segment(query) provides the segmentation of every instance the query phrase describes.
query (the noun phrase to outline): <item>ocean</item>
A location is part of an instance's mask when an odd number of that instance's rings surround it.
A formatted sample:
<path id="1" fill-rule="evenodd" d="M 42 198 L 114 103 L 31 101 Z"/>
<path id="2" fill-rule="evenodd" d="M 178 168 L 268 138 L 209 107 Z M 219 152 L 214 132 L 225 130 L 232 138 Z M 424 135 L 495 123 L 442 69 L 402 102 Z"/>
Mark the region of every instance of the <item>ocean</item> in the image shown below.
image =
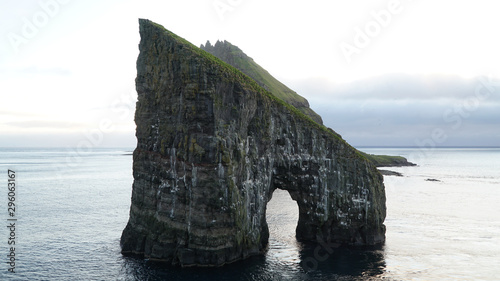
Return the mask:
<path id="1" fill-rule="evenodd" d="M 267 218 L 270 230 L 270 245 L 266 254 L 218 268 L 177 268 L 129 257 L 123 257 L 120 253 L 119 238 L 128 220 L 132 183 L 132 148 L 88 149 L 84 151 L 65 148 L 40 149 L 0 148 L 0 167 L 3 187 L 0 192 L 0 219 L 6 227 L 0 228 L 0 280 L 380 280 L 500 280 L 500 149 L 498 148 L 360 148 L 365 152 L 375 154 L 400 155 L 415 161 L 418 166 L 386 168 L 402 173 L 404 177 L 384 176 L 387 197 L 386 244 L 376 247 L 331 249 L 327 246 L 299 243 L 294 237 L 299 208 L 286 191 L 277 190 L 268 205 Z"/>

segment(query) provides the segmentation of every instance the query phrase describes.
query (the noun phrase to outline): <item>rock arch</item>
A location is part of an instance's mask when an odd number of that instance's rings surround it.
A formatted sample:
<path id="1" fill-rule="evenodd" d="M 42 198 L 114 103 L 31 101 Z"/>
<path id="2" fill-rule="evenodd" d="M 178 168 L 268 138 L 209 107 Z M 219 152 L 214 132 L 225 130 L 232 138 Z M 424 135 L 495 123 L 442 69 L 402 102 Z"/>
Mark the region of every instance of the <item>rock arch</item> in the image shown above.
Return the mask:
<path id="1" fill-rule="evenodd" d="M 218 60 L 158 25 L 147 20 L 140 20 L 141 39 L 136 82 L 138 99 L 135 117 L 138 143 L 134 152 L 132 201 L 129 221 L 122 235 L 121 242 L 123 254 L 135 254 L 184 266 L 199 265 L 209 266 L 220 265 L 261 253 L 266 247 L 269 235 L 266 219 L 266 206 L 276 188 L 287 190 L 299 206 L 298 238 L 304 240 L 366 245 L 384 242 L 385 194 L 382 176 L 372 164 L 334 132 L 314 122 L 287 104 L 275 98 L 242 73 Z"/>

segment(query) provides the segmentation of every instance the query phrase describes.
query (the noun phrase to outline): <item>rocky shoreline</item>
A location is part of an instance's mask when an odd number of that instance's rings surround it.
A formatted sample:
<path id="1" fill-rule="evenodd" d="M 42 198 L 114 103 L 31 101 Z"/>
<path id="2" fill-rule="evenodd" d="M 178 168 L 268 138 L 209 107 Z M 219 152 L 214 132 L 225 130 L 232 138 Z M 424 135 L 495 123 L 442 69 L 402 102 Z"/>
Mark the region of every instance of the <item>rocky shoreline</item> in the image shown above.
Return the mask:
<path id="1" fill-rule="evenodd" d="M 379 171 L 382 175 L 387 176 L 395 176 L 402 177 L 403 175 L 402 173 L 396 172 L 395 171 L 379 169 Z"/>

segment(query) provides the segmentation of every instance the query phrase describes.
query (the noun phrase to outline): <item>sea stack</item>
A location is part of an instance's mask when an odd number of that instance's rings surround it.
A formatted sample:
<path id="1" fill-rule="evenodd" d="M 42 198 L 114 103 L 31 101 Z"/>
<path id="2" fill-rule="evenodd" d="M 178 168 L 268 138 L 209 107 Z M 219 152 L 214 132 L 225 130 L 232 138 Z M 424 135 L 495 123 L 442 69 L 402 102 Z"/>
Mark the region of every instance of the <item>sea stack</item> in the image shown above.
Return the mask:
<path id="1" fill-rule="evenodd" d="M 296 234 L 298 240 L 353 245 L 374 245 L 385 240 L 385 193 L 382 176 L 373 164 L 332 130 L 320 125 L 295 107 L 278 98 L 242 72 L 151 21 L 140 19 L 140 52 L 137 62 L 136 86 L 138 97 L 135 117 L 137 144 L 133 157 L 133 186 L 129 221 L 121 237 L 122 254 L 132 254 L 183 266 L 218 266 L 262 253 L 266 249 L 269 233 L 266 221 L 266 205 L 276 188 L 287 190 L 299 206 L 299 218 Z"/>

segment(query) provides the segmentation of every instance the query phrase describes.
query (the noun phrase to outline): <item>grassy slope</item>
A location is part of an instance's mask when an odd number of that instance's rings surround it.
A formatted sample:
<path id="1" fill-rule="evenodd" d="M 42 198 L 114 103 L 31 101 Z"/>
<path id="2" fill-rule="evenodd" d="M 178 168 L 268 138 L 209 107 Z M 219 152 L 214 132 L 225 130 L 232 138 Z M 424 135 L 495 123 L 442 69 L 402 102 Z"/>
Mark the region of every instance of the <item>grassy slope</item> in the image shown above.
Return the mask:
<path id="1" fill-rule="evenodd" d="M 236 57 L 235 63 L 240 67 L 236 68 L 242 68 L 242 72 L 246 73 L 251 77 L 258 82 L 261 82 L 269 88 L 267 89 L 275 95 L 275 96 L 288 102 L 294 104 L 300 104 L 303 106 L 308 106 L 308 103 L 306 99 L 290 89 L 272 76 L 264 69 L 254 61 L 251 59 L 247 59 L 240 57 Z"/>
<path id="2" fill-rule="evenodd" d="M 276 79 L 267 71 L 259 65 L 251 58 L 246 55 L 242 50 L 226 41 L 222 42 L 217 42 L 215 46 L 201 46 L 201 48 L 209 52 L 238 69 L 250 77 L 279 99 L 281 99 L 297 108 L 303 113 L 307 115 L 320 124 L 322 123 L 321 117 L 310 108 L 307 100 Z"/>

